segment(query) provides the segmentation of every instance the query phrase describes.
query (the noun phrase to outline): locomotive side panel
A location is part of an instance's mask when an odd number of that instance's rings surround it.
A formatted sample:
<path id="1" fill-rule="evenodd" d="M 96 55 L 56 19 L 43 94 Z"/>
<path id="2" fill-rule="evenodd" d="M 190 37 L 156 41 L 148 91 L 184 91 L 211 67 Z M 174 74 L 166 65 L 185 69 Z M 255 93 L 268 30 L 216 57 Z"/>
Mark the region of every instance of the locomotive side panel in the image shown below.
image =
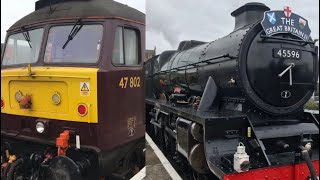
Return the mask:
<path id="1" fill-rule="evenodd" d="M 99 108 L 99 124 L 102 128 L 99 131 L 100 136 L 99 143 L 105 149 L 111 149 L 115 147 L 129 142 L 144 137 L 144 117 L 145 113 L 144 102 L 145 93 L 144 86 L 144 77 L 142 56 L 144 47 L 144 26 L 117 20 L 111 20 L 113 36 L 112 34 L 111 38 L 104 56 L 108 59 L 106 66 L 108 70 L 101 70 L 98 73 Z M 118 53 L 117 46 L 117 34 L 116 32 L 119 27 L 127 28 L 131 31 L 132 30 L 137 33 L 134 35 L 137 39 L 135 52 L 138 53 L 138 60 L 135 65 L 119 64 L 115 64 L 121 56 L 115 56 L 114 53 Z"/>

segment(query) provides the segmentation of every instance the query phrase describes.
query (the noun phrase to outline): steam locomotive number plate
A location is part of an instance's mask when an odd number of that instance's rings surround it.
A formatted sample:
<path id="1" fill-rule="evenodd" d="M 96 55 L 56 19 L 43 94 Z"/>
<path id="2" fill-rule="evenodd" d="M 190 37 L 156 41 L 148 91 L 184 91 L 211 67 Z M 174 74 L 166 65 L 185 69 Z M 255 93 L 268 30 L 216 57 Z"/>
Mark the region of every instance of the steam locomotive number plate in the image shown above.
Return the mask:
<path id="1" fill-rule="evenodd" d="M 274 48 L 273 51 L 273 57 L 276 58 L 285 58 L 299 60 L 301 57 L 301 50 L 292 49 L 280 48 Z"/>

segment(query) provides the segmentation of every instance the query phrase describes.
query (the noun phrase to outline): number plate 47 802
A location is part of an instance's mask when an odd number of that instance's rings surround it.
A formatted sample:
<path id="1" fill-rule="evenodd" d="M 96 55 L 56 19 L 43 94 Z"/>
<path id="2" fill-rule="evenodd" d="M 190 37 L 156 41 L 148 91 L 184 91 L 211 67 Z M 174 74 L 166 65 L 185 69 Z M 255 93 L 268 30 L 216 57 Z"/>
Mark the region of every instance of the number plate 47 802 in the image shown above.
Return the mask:
<path id="1" fill-rule="evenodd" d="M 122 77 L 119 82 L 119 87 L 124 88 L 122 89 L 129 88 L 139 88 L 140 86 L 140 77 Z"/>
<path id="2" fill-rule="evenodd" d="M 299 60 L 301 57 L 301 50 L 292 49 L 280 48 L 274 48 L 273 51 L 273 57 L 276 58 L 281 58 L 292 59 Z"/>

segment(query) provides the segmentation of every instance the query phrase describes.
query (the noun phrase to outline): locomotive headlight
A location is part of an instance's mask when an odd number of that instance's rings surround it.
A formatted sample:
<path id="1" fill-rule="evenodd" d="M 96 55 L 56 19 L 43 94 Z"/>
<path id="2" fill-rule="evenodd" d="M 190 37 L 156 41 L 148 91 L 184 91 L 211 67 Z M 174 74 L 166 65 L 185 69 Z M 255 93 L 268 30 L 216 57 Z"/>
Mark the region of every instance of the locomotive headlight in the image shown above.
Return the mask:
<path id="1" fill-rule="evenodd" d="M 22 95 L 23 94 L 19 91 L 18 90 L 15 94 L 15 100 L 19 102 L 20 102 Z"/>
<path id="2" fill-rule="evenodd" d="M 61 98 L 59 94 L 59 92 L 58 94 L 57 92 L 53 94 L 51 98 L 53 103 L 56 105 L 57 105 L 61 102 Z"/>
<path id="3" fill-rule="evenodd" d="M 40 121 L 36 123 L 36 131 L 41 134 L 45 131 L 45 124 L 42 122 Z"/>

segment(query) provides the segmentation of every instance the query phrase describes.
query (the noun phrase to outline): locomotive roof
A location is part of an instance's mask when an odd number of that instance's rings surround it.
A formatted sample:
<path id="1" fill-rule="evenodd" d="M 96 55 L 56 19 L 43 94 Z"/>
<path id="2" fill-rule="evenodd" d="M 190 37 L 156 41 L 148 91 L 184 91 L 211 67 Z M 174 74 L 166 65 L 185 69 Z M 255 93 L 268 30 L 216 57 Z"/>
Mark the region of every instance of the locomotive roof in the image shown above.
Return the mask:
<path id="1" fill-rule="evenodd" d="M 52 3 L 51 7 L 48 3 L 46 4 L 42 3 L 45 1 L 51 1 L 49 0 L 41 0 L 36 3 L 36 10 L 33 12 L 27 15 L 18 21 L 9 28 L 9 30 L 36 22 L 60 18 L 81 18 L 98 16 L 113 17 L 118 17 L 128 19 L 142 23 L 146 22 L 145 21 L 145 14 L 135 9 L 123 4 L 116 2 L 112 0 L 71 0 L 51 0 L 56 3 Z M 50 14 L 50 7 L 53 11 Z"/>

